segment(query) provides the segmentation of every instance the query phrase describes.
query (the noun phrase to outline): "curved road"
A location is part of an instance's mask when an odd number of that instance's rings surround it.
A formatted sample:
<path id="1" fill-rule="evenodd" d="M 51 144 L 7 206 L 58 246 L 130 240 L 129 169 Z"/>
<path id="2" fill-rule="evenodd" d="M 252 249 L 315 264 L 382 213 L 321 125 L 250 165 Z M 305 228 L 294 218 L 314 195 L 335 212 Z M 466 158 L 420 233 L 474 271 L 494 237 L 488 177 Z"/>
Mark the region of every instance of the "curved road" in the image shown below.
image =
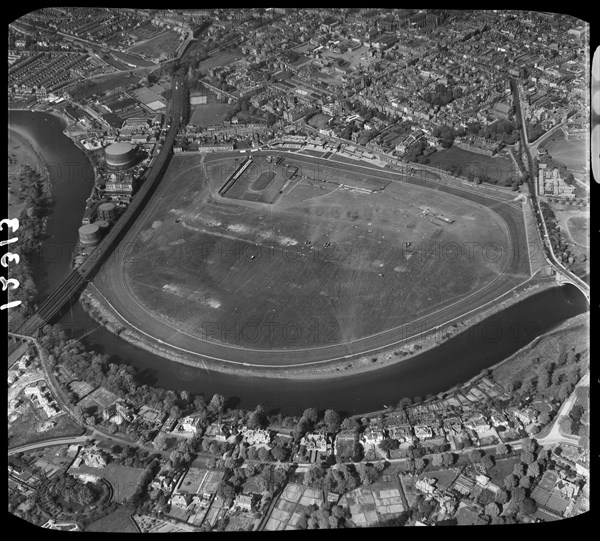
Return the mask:
<path id="1" fill-rule="evenodd" d="M 450 303 L 408 324 L 347 343 L 300 349 L 270 350 L 256 350 L 203 340 L 185 333 L 146 310 L 132 294 L 127 285 L 123 270 L 124 260 L 129 249 L 153 212 L 163 200 L 171 198 L 177 174 L 160 184 L 152 200 L 121 242 L 122 249 L 116 251 L 99 274 L 97 283 L 106 301 L 120 317 L 125 326 L 132 328 L 149 339 L 172 347 L 185 356 L 200 361 L 217 361 L 216 369 L 222 362 L 230 365 L 260 367 L 275 369 L 329 362 L 381 350 L 397 344 L 426 330 L 430 332 L 437 326 L 448 323 L 497 300 L 501 296 L 530 279 L 529 257 L 523 257 L 512 249 L 504 273 L 478 291 L 461 300 Z M 509 239 L 521 251 L 526 245 L 523 229 L 521 205 L 511 200 L 499 201 L 496 194 L 487 196 L 472 189 L 462 189 L 437 182 L 409 178 L 397 172 L 367 167 L 371 175 L 396 182 L 405 182 L 445 192 L 488 207 L 500 217 L 506 226 Z M 333 164 L 327 160 L 287 153 L 293 161 L 314 165 L 317 161 L 330 168 Z M 354 170 L 364 166 L 335 162 L 335 168 Z M 239 154 L 238 152 L 219 153 L 219 158 Z"/>

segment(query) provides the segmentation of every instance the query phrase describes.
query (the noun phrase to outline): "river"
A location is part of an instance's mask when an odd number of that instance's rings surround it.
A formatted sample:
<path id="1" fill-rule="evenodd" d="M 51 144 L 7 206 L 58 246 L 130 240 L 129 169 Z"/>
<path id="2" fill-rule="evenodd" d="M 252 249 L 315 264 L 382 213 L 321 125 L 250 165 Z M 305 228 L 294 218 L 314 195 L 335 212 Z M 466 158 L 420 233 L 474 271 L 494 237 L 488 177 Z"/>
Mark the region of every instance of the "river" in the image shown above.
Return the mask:
<path id="1" fill-rule="evenodd" d="M 208 398 L 218 392 L 228 398 L 228 406 L 250 408 L 260 403 L 268 410 L 279 410 L 285 415 L 300 415 L 305 407 L 313 406 L 321 410 L 331 408 L 352 414 L 366 413 L 396 403 L 404 396 L 424 396 L 445 391 L 475 376 L 484 368 L 492 366 L 509 356 L 541 334 L 554 328 L 567 319 L 589 310 L 585 297 L 573 286 L 568 285 L 543 291 L 494 315 L 439 346 L 395 365 L 361 374 L 328 380 L 312 380 L 308 381 L 242 377 L 193 368 L 170 361 L 128 343 L 97 324 L 86 314 L 78 302 L 59 320 L 71 337 L 81 338 L 86 347 L 109 355 L 112 362 L 130 364 L 138 369 L 141 381 L 166 388 L 205 394 Z M 84 207 L 92 185 L 91 166 L 83 152 L 62 134 L 63 123 L 47 113 L 11 112 L 10 123 L 28 134 L 49 166 L 56 204 L 48 225 L 48 233 L 54 236 L 45 243 L 44 256 L 34 270 L 41 279 L 38 287 L 43 297 L 69 272 L 70 251 L 75 242 Z"/>

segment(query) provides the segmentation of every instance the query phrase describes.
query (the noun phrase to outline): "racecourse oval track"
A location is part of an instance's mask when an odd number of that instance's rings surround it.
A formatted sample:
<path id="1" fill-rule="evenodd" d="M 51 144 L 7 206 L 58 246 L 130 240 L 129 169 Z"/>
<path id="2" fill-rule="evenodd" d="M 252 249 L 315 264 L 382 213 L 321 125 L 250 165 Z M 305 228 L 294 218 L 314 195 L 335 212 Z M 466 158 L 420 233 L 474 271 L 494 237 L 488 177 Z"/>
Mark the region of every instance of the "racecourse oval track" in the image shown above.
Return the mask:
<path id="1" fill-rule="evenodd" d="M 159 184 L 153 198 L 123 239 L 95 280 L 97 287 L 93 287 L 125 325 L 145 337 L 148 342 L 171 347 L 190 360 L 209 361 L 209 367 L 216 369 L 223 365 L 261 367 L 269 370 L 292 367 L 313 366 L 386 349 L 416 335 L 452 321 L 489 303 L 530 279 L 529 255 L 527 251 L 524 230 L 517 222 L 522 219 L 521 203 L 507 198 L 503 200 L 496 194 L 482 192 L 476 193 L 476 189 L 445 185 L 441 182 L 406 176 L 398 172 L 361 165 L 356 165 L 270 149 L 269 154 L 287 155 L 296 162 L 310 164 L 321 161 L 325 166 L 351 169 L 368 168 L 370 176 L 422 186 L 457 196 L 486 207 L 499 216 L 505 225 L 510 245 L 507 261 L 502 273 L 479 289 L 454 302 L 448 302 L 404 325 L 342 343 L 301 348 L 271 349 L 258 349 L 237 346 L 209 340 L 183 332 L 145 308 L 131 292 L 123 268 L 129 252 L 147 219 L 160 203 L 176 196 L 171 188 L 177 177 L 186 170 L 179 171 Z M 239 155 L 238 151 L 213 155 L 215 160 Z"/>

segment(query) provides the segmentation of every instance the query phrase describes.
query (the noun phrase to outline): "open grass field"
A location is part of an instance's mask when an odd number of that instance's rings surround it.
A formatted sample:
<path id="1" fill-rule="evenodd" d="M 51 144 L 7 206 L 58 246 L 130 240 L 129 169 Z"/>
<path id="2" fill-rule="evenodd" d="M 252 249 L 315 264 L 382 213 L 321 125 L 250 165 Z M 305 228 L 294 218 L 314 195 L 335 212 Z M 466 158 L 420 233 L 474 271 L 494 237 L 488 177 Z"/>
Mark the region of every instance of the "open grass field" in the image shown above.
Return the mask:
<path id="1" fill-rule="evenodd" d="M 229 111 L 230 111 L 236 106 L 232 104 L 213 102 L 215 103 L 200 104 L 191 106 L 192 111 L 190 120 L 190 124 L 198 126 L 204 127 L 221 123 Z"/>
<path id="2" fill-rule="evenodd" d="M 150 59 L 159 57 L 163 52 L 170 56 L 176 51 L 181 41 L 178 35 L 172 31 L 168 30 L 156 36 L 139 45 L 137 45 L 130 49 L 129 52 L 138 54 L 144 57 Z"/>
<path id="3" fill-rule="evenodd" d="M 499 184 L 504 185 L 504 180 L 514 177 L 515 173 L 514 165 L 510 159 L 497 157 L 492 157 L 485 155 L 471 152 L 453 146 L 446 150 L 437 151 L 430 155 L 430 166 L 437 167 L 445 170 L 448 165 L 454 163 L 459 165 L 462 169 L 464 176 L 468 172 L 472 171 L 474 175 L 486 175 L 491 178 L 498 180 Z"/>
<path id="4" fill-rule="evenodd" d="M 144 471 L 143 469 L 113 464 L 109 464 L 103 468 L 90 467 L 83 465 L 77 468 L 70 468 L 69 473 L 74 474 L 81 473 L 85 473 L 104 478 L 112 487 L 113 492 L 112 499 L 118 503 L 123 503 L 129 499 L 135 491 L 141 477 Z"/>
<path id="5" fill-rule="evenodd" d="M 107 74 L 93 79 L 94 87 L 94 93 L 98 95 L 110 90 L 112 90 L 118 87 L 124 87 L 138 82 L 142 76 L 138 75 L 129 75 L 129 73 L 119 73 L 117 74 Z"/>
<path id="6" fill-rule="evenodd" d="M 330 162 L 296 154 L 271 151 L 285 160 L 276 165 L 268 164 L 255 152 L 251 174 L 242 174 L 224 198 L 217 193 L 248 155 L 231 152 L 201 156 L 186 154 L 173 158 L 164 182 L 164 196 L 156 197 L 115 256 L 123 263 L 111 262 L 100 271 L 96 284 L 121 314 L 132 317 L 150 334 L 160 329 L 161 339 L 185 347 L 200 343 L 214 347 L 227 346 L 245 361 L 254 350 L 253 359 L 272 367 L 281 362 L 281 352 L 338 347 L 350 351 L 348 345 L 411 325 L 414 320 L 460 304 L 465 298 L 481 302 L 480 292 L 528 278 L 528 258 L 514 256 L 514 239 L 521 243 L 522 215 L 519 203 L 508 204 L 474 195 L 458 196 L 452 188 L 404 178 L 389 171 Z M 247 200 L 243 194 L 268 192 L 273 185 L 284 192 L 271 203 Z M 229 195 L 237 185 L 244 189 L 235 199 Z M 289 183 L 281 184 L 292 169 L 298 170 Z M 269 182 L 269 170 L 276 174 L 264 190 L 254 190 Z"/>
<path id="7" fill-rule="evenodd" d="M 10 448 L 42 441 L 49 439 L 82 435 L 85 431 L 66 415 L 58 415 L 51 419 L 55 423 L 52 427 L 42 431 L 38 431 L 44 424 L 47 418 L 44 412 L 29 405 L 23 409 L 23 412 L 16 421 L 8 424 L 8 443 Z"/>
<path id="8" fill-rule="evenodd" d="M 116 510 L 108 514 L 86 527 L 86 531 L 95 532 L 122 533 L 137 533 L 139 532 L 133 520 L 131 511 L 123 507 L 119 506 Z"/>
<path id="9" fill-rule="evenodd" d="M 497 459 L 493 467 L 487 470 L 487 474 L 490 478 L 492 482 L 501 487 L 504 487 L 504 479 L 514 471 L 514 465 L 520 462 L 520 457 L 510 457 L 512 458 Z"/>
<path id="10" fill-rule="evenodd" d="M 566 216 L 565 224 L 568 234 L 574 242 L 584 247 L 589 247 L 590 240 L 589 223 L 589 215 L 586 213 L 571 213 L 570 217 Z M 559 211 L 555 211 L 555 214 L 563 214 Z M 562 216 L 558 219 L 561 221 Z"/>
<path id="11" fill-rule="evenodd" d="M 308 122 L 309 125 L 319 129 L 326 129 L 328 126 L 328 122 L 332 117 L 329 115 L 321 113 L 318 113 L 311 118 Z"/>
<path id="12" fill-rule="evenodd" d="M 562 130 L 558 130 L 555 134 L 541 144 L 542 147 L 546 149 L 551 157 L 558 162 L 564 164 L 569 170 L 581 170 L 586 167 L 586 162 L 589 146 L 589 140 L 576 140 L 570 141 L 566 139 Z"/>

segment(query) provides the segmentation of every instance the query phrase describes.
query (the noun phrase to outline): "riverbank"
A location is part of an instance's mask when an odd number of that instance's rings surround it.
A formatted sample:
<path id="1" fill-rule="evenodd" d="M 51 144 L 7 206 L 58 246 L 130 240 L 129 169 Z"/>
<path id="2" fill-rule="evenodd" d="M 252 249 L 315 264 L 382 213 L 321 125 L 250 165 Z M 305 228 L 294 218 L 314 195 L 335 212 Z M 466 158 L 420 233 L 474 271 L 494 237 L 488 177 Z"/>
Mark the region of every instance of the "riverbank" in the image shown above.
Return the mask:
<path id="1" fill-rule="evenodd" d="M 9 121 L 8 130 L 8 218 L 17 218 L 25 206 L 25 201 L 20 201 L 17 196 L 23 186 L 22 179 L 26 181 L 25 172 L 27 167 L 40 176 L 45 191 L 50 197 L 52 194 L 52 188 L 49 171 L 46 164 L 35 147 L 35 143 L 27 132 L 17 126 L 11 126 Z"/>
<path id="2" fill-rule="evenodd" d="M 585 349 L 589 348 L 589 313 L 583 313 L 566 320 L 555 328 L 537 337 L 513 354 L 489 368 L 493 381 L 506 388 L 514 376 L 516 372 L 526 370 L 529 365 L 534 363 L 534 359 L 543 355 L 547 355 L 550 349 L 561 349 L 554 347 L 559 343 L 566 351 L 575 345 L 581 345 L 586 337 Z M 479 374 L 463 383 L 455 386 L 443 393 L 445 399 L 457 392 L 471 387 L 481 379 L 483 375 Z M 372 417 L 395 411 L 399 408 L 393 407 L 358 415 L 356 417 Z M 432 404 L 439 400 L 439 396 L 433 399 L 421 402 L 420 405 Z"/>
<path id="3" fill-rule="evenodd" d="M 26 109 L 19 107 L 15 108 L 8 105 L 9 116 L 11 112 L 21 112 L 40 113 L 44 113 L 52 115 L 57 118 L 61 121 L 63 125 L 63 129 L 67 128 L 69 124 L 74 122 L 64 113 L 51 107 L 45 106 L 41 106 L 48 108 Z"/>
<path id="4" fill-rule="evenodd" d="M 469 314 L 396 343 L 385 349 L 352 357 L 291 367 L 252 366 L 206 358 L 199 354 L 189 354 L 156 340 L 137 331 L 114 310 L 103 296 L 93 285 L 86 287 L 80 300 L 81 304 L 88 315 L 95 321 L 123 339 L 133 345 L 174 362 L 198 368 L 239 376 L 304 380 L 320 380 L 346 377 L 387 368 L 420 355 L 439 346 L 494 315 L 531 296 L 557 286 L 553 280 L 536 280 L 525 283 L 492 302 Z"/>

